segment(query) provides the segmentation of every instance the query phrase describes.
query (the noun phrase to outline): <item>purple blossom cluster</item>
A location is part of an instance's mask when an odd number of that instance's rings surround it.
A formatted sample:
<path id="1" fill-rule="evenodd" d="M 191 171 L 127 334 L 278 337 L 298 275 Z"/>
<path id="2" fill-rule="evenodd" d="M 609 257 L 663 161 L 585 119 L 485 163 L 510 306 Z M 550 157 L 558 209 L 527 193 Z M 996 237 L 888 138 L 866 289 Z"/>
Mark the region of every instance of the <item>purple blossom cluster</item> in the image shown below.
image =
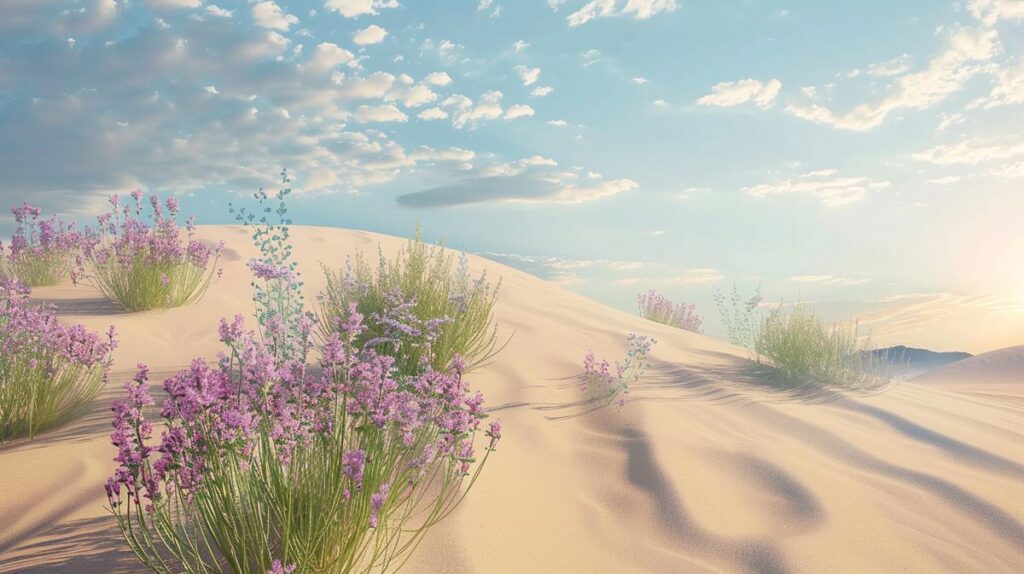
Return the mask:
<path id="1" fill-rule="evenodd" d="M 374 320 L 390 327 L 391 339 L 368 342 L 362 339 L 369 326 L 353 302 L 324 337 L 313 337 L 317 318 L 303 308 L 301 277 L 291 257 L 283 200 L 277 210 L 282 222 L 254 221 L 241 209 L 240 220 L 258 227 L 253 236 L 263 256 L 251 262 L 258 329 L 249 331 L 242 316 L 220 322 L 219 335 L 226 348 L 214 365 L 200 359 L 163 381 L 159 438 L 143 410 L 155 403 L 148 390 L 149 371 L 141 364 L 135 379 L 127 384 L 127 398 L 114 404 L 112 443 L 117 449 L 116 468 L 105 484 L 109 502 L 127 541 L 144 562 L 174 558 L 185 571 L 208 570 L 203 558 L 182 549 L 175 533 L 187 523 L 195 531 L 234 572 L 267 572 L 277 574 L 322 569 L 322 564 L 337 564 L 340 572 L 391 560 L 374 548 L 398 548 L 393 536 L 422 531 L 445 515 L 461 499 L 459 486 L 476 461 L 476 473 L 487 459 L 477 460 L 476 439 L 483 434 L 488 455 L 501 437 L 501 425 L 493 422 L 483 429 L 483 396 L 467 387 L 458 357 L 445 372 L 432 369 L 428 360 L 413 374 L 398 368 L 393 350 L 413 338 L 429 345 L 439 323 L 411 320 L 408 306 L 396 296 Z M 424 521 L 415 529 L 403 525 L 425 500 L 428 508 Z M 262 192 L 256 196 L 262 203 L 270 198 Z"/>
<path id="2" fill-rule="evenodd" d="M 583 365 L 584 370 L 579 379 L 579 389 L 597 401 L 610 402 L 618 395 L 618 404 L 621 408 L 625 402 L 624 394 L 628 393 L 631 385 L 639 381 L 649 366 L 648 359 L 650 353 L 657 341 L 650 337 L 630 333 L 627 338 L 628 351 L 623 361 L 614 363 L 614 370 L 611 363 L 604 359 L 598 359 L 592 350 L 588 350 L 584 357 Z"/>
<path id="3" fill-rule="evenodd" d="M 389 464 L 387 460 L 369 460 L 361 444 L 363 433 L 384 433 L 401 448 L 417 448 L 412 464 L 424 470 L 443 460 L 449 462 L 457 474 L 465 474 L 474 458 L 473 438 L 484 416 L 482 395 L 469 391 L 458 368 L 451 373 L 428 371 L 416 377 L 398 377 L 393 368 L 394 358 L 353 345 L 354 336 L 362 329 L 362 318 L 354 310 L 343 334 L 332 334 L 320 349 L 319 369 L 308 368 L 302 356 L 279 362 L 262 338 L 252 331 L 245 331 L 241 317 L 221 323 L 220 334 L 228 349 L 214 368 L 198 358 L 189 368 L 163 381 L 166 397 L 159 411 L 165 427 L 158 443 L 151 443 L 152 425 L 142 415 L 142 408 L 154 403 L 147 390 L 148 371 L 141 365 L 135 380 L 127 384 L 128 400 L 115 403 L 112 442 L 118 448 L 117 469 L 106 485 L 112 507 L 120 504 L 122 486 L 135 505 L 160 499 L 166 489 L 179 489 L 187 498 L 203 487 L 204 478 L 214 467 L 209 464 L 211 457 L 221 459 L 231 452 L 245 465 L 267 438 L 279 465 L 290 466 L 296 449 L 309 449 L 325 440 L 344 440 L 342 465 L 352 493 L 361 489 L 368 466 Z M 388 494 L 388 486 L 378 486 L 372 507 L 379 507 Z M 500 436 L 500 424 L 487 429 L 492 448 Z"/>
<path id="4" fill-rule="evenodd" d="M 83 236 L 72 224 L 59 220 L 56 215 L 43 219 L 41 209 L 24 202 L 22 205 L 11 209 L 16 225 L 8 248 L 7 264 L 10 268 L 10 273 L 21 282 L 31 287 L 54 285 L 68 278 L 77 279 L 81 274 L 81 247 Z M 0 252 L 4 251 L 0 244 Z"/>
<path id="5" fill-rule="evenodd" d="M 646 319 L 697 333 L 702 333 L 703 317 L 696 312 L 695 304 L 680 303 L 676 304 L 666 297 L 652 289 L 646 293 L 639 294 L 637 299 L 640 315 Z"/>
<path id="6" fill-rule="evenodd" d="M 23 434 L 30 436 L 72 414 L 91 399 L 106 380 L 113 350 L 118 343 L 112 326 L 104 338 L 80 325 L 68 326 L 61 324 L 50 310 L 30 303 L 28 288 L 9 279 L 0 281 L 0 440 Z"/>
<path id="7" fill-rule="evenodd" d="M 93 267 L 93 281 L 102 292 L 132 310 L 181 305 L 195 300 L 205 291 L 215 275 L 222 273 L 215 265 L 224 244 L 211 247 L 195 238 L 195 216 L 188 216 L 183 230 L 176 221 L 180 208 L 177 198 L 171 197 L 162 202 L 157 195 L 144 196 L 140 189 L 130 192 L 130 200 L 124 202 L 116 193 L 108 198 L 112 210 L 97 217 L 98 227 L 86 229 L 84 252 Z M 149 217 L 144 217 L 148 205 Z"/>

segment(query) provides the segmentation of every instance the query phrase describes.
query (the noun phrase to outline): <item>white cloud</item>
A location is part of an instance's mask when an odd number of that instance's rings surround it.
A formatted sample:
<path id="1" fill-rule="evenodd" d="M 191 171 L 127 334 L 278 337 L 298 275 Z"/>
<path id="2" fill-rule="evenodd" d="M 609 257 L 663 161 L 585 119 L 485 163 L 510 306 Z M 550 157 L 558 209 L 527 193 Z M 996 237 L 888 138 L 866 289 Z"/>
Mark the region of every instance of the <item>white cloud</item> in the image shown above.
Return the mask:
<path id="1" fill-rule="evenodd" d="M 447 73 L 441 72 L 431 72 L 424 78 L 424 82 L 437 86 L 446 86 L 452 83 L 452 79 Z"/>
<path id="2" fill-rule="evenodd" d="M 950 114 L 941 114 L 939 123 L 935 130 L 937 134 L 945 131 L 954 126 L 961 124 L 965 121 L 965 116 L 960 113 L 952 113 Z"/>
<path id="3" fill-rule="evenodd" d="M 311 68 L 322 72 L 332 70 L 339 65 L 352 61 L 354 57 L 352 53 L 332 43 L 325 42 L 318 45 L 310 59 L 309 64 Z"/>
<path id="4" fill-rule="evenodd" d="M 438 95 L 432 91 L 429 87 L 423 84 L 418 84 L 408 90 L 403 102 L 406 107 L 413 108 L 435 101 Z"/>
<path id="5" fill-rule="evenodd" d="M 599 62 L 601 58 L 601 54 L 600 50 L 595 49 L 591 49 L 585 51 L 580 54 L 582 60 L 582 64 L 584 67 L 588 67 Z"/>
<path id="6" fill-rule="evenodd" d="M 675 284 L 689 285 L 696 284 L 703 284 L 717 282 L 725 277 L 719 270 L 712 268 L 696 268 L 686 270 L 684 273 L 668 279 L 666 283 Z"/>
<path id="7" fill-rule="evenodd" d="M 657 99 L 652 102 L 652 104 L 656 107 L 662 108 L 669 107 L 670 105 L 666 100 L 662 99 Z"/>
<path id="8" fill-rule="evenodd" d="M 648 79 L 644 77 L 636 77 L 632 78 L 631 82 L 638 85 L 643 85 L 649 83 Z"/>
<path id="9" fill-rule="evenodd" d="M 358 31 L 353 34 L 353 42 L 358 45 L 370 45 L 377 44 L 383 41 L 388 34 L 387 30 L 375 24 L 373 24 L 364 29 Z"/>
<path id="10" fill-rule="evenodd" d="M 543 97 L 548 95 L 554 91 L 553 87 L 547 86 L 539 86 L 533 90 L 532 89 L 531 95 L 538 97 Z"/>
<path id="11" fill-rule="evenodd" d="M 962 178 L 959 176 L 952 175 L 929 179 L 928 178 L 927 182 L 932 184 L 945 186 L 960 182 Z"/>
<path id="12" fill-rule="evenodd" d="M 531 44 L 522 40 L 518 40 L 513 43 L 514 52 L 519 53 L 528 48 Z"/>
<path id="13" fill-rule="evenodd" d="M 567 18 L 570 27 L 576 27 L 598 18 L 611 17 L 629 15 L 636 19 L 641 20 L 649 18 L 660 13 L 672 12 L 678 8 L 676 0 L 593 0 L 578 10 L 570 14 Z M 551 6 L 556 7 L 560 2 Z"/>
<path id="14" fill-rule="evenodd" d="M 230 10 L 224 9 L 216 5 L 211 4 L 207 6 L 206 10 L 210 15 L 218 17 L 232 17 L 234 13 L 234 10 Z"/>
<path id="15" fill-rule="evenodd" d="M 801 275 L 790 277 L 786 280 L 791 282 L 810 283 L 822 285 L 839 286 L 851 286 L 862 285 L 870 282 L 870 279 L 854 279 L 829 275 Z"/>
<path id="16" fill-rule="evenodd" d="M 290 14 L 284 13 L 278 5 L 272 1 L 263 1 L 252 6 L 252 16 L 255 23 L 264 28 L 278 30 L 288 30 L 291 25 L 299 22 L 297 17 Z"/>
<path id="17" fill-rule="evenodd" d="M 786 111 L 797 117 L 817 123 L 822 123 L 841 129 L 860 131 L 868 130 L 883 124 L 889 115 L 897 111 L 907 109 L 927 109 L 943 101 L 951 95 L 960 91 L 972 77 L 988 69 L 982 64 L 992 58 L 1000 49 L 997 31 L 991 26 L 989 16 L 979 16 L 983 22 L 975 27 L 960 28 L 951 34 L 944 49 L 932 59 L 924 70 L 896 77 L 889 89 L 890 94 L 876 103 L 861 103 L 845 114 L 837 113 L 815 101 L 787 106 Z M 990 0 L 983 0 L 979 3 L 991 4 Z"/>
<path id="18" fill-rule="evenodd" d="M 1001 69 L 996 72 L 997 83 L 988 96 L 977 99 L 969 104 L 968 109 L 980 107 L 988 109 L 1005 105 L 1024 103 L 1024 58 L 1019 58 L 1017 66 L 1013 68 Z"/>
<path id="19" fill-rule="evenodd" d="M 374 106 L 368 105 L 362 105 L 358 107 L 355 113 L 355 120 L 360 123 L 375 122 L 405 122 L 408 118 L 403 112 L 393 105 L 378 105 Z"/>
<path id="20" fill-rule="evenodd" d="M 185 8 L 199 8 L 202 4 L 201 0 L 148 0 L 147 4 L 154 8 L 170 9 Z"/>
<path id="21" fill-rule="evenodd" d="M 519 65 L 515 68 L 524 86 L 529 86 L 535 83 L 539 78 L 541 72 L 541 68 L 530 68 L 523 65 Z"/>
<path id="22" fill-rule="evenodd" d="M 712 86 L 712 93 L 702 97 L 697 100 L 698 105 L 729 107 L 735 106 L 750 102 L 763 110 L 772 106 L 781 88 L 781 82 L 776 79 L 772 79 L 765 83 L 754 79 L 745 79 L 733 82 L 722 82 Z"/>
<path id="23" fill-rule="evenodd" d="M 549 125 L 557 127 L 564 127 L 568 126 L 568 122 L 564 120 L 558 119 L 554 120 L 550 120 L 546 122 Z"/>
<path id="24" fill-rule="evenodd" d="M 481 95 L 476 105 L 470 98 L 460 94 L 451 95 L 441 103 L 441 107 L 449 111 L 453 119 L 453 125 L 457 128 L 472 127 L 481 121 L 501 118 L 504 112 L 501 103 L 503 96 L 502 91 L 492 90 Z"/>
<path id="25" fill-rule="evenodd" d="M 976 139 L 971 139 L 956 144 L 948 145 L 940 145 L 919 153 L 911 154 L 914 159 L 940 165 L 965 164 L 970 165 L 1014 158 L 1024 155 L 1024 142 L 1014 141 L 1007 143 L 995 143 L 991 141 Z"/>
<path id="26" fill-rule="evenodd" d="M 774 195 L 797 194 L 805 194 L 818 198 L 826 207 L 837 207 L 847 205 L 863 199 L 869 192 L 884 189 L 891 184 L 887 181 L 876 181 L 866 177 L 841 177 L 836 170 L 829 169 L 809 172 L 796 178 L 783 179 L 772 182 L 744 188 L 743 191 L 755 197 L 766 197 Z"/>
<path id="27" fill-rule="evenodd" d="M 422 111 L 417 115 L 418 118 L 424 120 L 440 120 L 449 118 L 449 114 L 439 107 L 432 107 L 434 108 L 429 108 Z"/>
<path id="28" fill-rule="evenodd" d="M 376 15 L 380 9 L 385 9 L 396 8 L 401 5 L 395 0 L 327 0 L 323 6 L 329 11 L 335 11 L 346 17 L 351 18 L 357 17 L 363 15 Z"/>
<path id="29" fill-rule="evenodd" d="M 911 65 L 911 59 L 909 54 L 904 54 L 890 60 L 868 66 L 867 73 L 871 75 L 882 77 L 894 76 L 904 73 L 910 69 Z"/>
<path id="30" fill-rule="evenodd" d="M 534 109 L 528 105 L 516 104 L 509 107 L 504 116 L 504 119 L 509 120 L 524 117 L 534 116 L 535 112 Z"/>

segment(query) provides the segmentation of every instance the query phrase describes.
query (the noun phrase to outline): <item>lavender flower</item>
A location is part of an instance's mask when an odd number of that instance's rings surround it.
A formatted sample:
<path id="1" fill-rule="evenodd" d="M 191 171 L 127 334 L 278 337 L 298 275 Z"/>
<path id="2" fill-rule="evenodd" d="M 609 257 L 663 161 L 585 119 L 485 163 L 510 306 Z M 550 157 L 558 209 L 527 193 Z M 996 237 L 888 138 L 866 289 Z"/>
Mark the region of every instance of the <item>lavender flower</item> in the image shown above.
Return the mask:
<path id="1" fill-rule="evenodd" d="M 687 304 L 683 303 L 675 304 L 666 297 L 652 289 L 646 293 L 638 294 L 638 306 L 642 317 L 657 322 L 697 333 L 702 333 L 702 317 L 696 313 L 694 304 Z"/>

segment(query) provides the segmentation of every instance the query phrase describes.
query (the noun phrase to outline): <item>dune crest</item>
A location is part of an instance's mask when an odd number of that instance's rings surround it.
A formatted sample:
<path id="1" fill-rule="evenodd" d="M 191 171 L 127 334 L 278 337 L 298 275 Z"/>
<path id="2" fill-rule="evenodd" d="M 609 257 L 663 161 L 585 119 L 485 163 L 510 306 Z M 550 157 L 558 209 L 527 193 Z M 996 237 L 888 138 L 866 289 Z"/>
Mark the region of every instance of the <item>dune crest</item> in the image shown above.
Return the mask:
<path id="1" fill-rule="evenodd" d="M 902 384 L 872 395 L 785 392 L 773 388 L 743 350 L 712 338 L 656 324 L 602 305 L 537 278 L 485 259 L 470 257 L 471 269 L 503 278 L 496 311 L 499 338 L 512 338 L 492 363 L 468 375 L 504 428 L 503 441 L 465 504 L 428 535 L 406 569 L 411 572 L 1015 572 L 1024 570 L 1024 393 L 996 395 L 954 392 L 942 385 Z M 0 448 L 0 572 L 77 573 L 143 571 L 120 540 L 114 519 L 104 510 L 103 481 L 113 467 L 114 448 L 109 445 L 109 405 L 138 361 L 150 364 L 154 384 L 198 355 L 212 358 L 220 349 L 216 329 L 219 318 L 252 314 L 250 279 L 244 263 L 256 253 L 244 228 L 230 226 L 200 227 L 201 238 L 226 241 L 225 274 L 196 306 L 152 312 L 125 314 L 84 286 L 37 289 L 35 297 L 55 304 L 62 319 L 99 330 L 116 324 L 122 343 L 115 355 L 114 380 L 84 417 L 36 438 Z M 629 331 L 657 337 L 650 373 L 631 390 L 624 406 L 595 410 L 582 403 L 574 378 L 588 349 L 611 359 L 622 358 Z M 370 233 L 319 227 L 293 228 L 297 256 L 310 298 L 324 285 L 319 263 L 337 267 L 357 248 L 374 257 L 379 242 L 386 254 L 396 251 L 405 240 Z M 971 378 L 970 363 L 982 364 L 987 353 L 933 373 L 959 368 L 958 379 Z M 1024 359 L 1023 346 L 1004 352 Z"/>

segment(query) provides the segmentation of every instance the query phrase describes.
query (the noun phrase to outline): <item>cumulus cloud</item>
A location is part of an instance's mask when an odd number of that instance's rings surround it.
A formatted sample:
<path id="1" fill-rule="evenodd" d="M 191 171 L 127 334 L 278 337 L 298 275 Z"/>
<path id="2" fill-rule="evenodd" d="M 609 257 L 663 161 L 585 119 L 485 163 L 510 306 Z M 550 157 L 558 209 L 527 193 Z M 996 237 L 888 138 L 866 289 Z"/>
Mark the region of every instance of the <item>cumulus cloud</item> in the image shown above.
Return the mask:
<path id="1" fill-rule="evenodd" d="M 449 118 L 449 114 L 439 107 L 434 107 L 423 110 L 416 116 L 422 120 L 440 120 Z"/>
<path id="2" fill-rule="evenodd" d="M 379 10 L 396 8 L 401 5 L 395 0 L 326 0 L 324 7 L 329 11 L 334 11 L 348 18 L 353 18 L 365 15 L 377 15 Z"/>
<path id="3" fill-rule="evenodd" d="M 1024 58 L 1018 58 L 1018 64 L 1014 67 L 1000 70 L 996 72 L 996 84 L 989 95 L 977 99 L 969 104 L 968 109 L 979 108 L 989 109 L 1001 106 L 1024 103 Z"/>
<path id="4" fill-rule="evenodd" d="M 374 122 L 405 122 L 408 118 L 403 112 L 393 105 L 388 104 L 375 106 L 367 105 L 360 105 L 357 109 L 354 117 L 356 121 L 361 123 Z"/>
<path id="5" fill-rule="evenodd" d="M 375 123 L 409 121 L 399 105 L 415 107 L 438 97 L 425 87 L 451 82 L 442 72 L 420 85 L 408 77 L 344 67 L 355 60 L 351 52 L 326 41 L 300 52 L 279 30 L 256 27 L 246 19 L 224 17 L 198 7 L 193 17 L 177 17 L 166 27 L 148 18 L 130 28 L 115 25 L 123 19 L 132 22 L 143 3 L 117 4 L 115 11 L 100 11 L 101 3 L 82 3 L 83 10 L 69 17 L 50 17 L 34 3 L 26 4 L 19 17 L 0 20 L 0 45 L 23 41 L 33 49 L 5 50 L 0 62 L 0 126 L 0 168 L 7 174 L 0 192 L 0 204 L 12 204 L 27 196 L 44 207 L 66 213 L 99 208 L 99 197 L 139 185 L 161 193 L 199 191 L 210 186 L 236 193 L 274 185 L 274 177 L 285 164 L 295 177 L 296 187 L 324 193 L 353 191 L 390 181 L 414 169 L 419 161 L 449 166 L 432 168 L 449 177 L 454 169 L 464 172 L 468 153 L 409 152 L 376 127 Z M 421 113 L 423 118 L 444 118 L 449 112 L 439 107 Z M 72 29 L 80 41 L 71 46 L 66 39 Z M 494 113 L 481 110 L 480 116 L 502 117 L 506 110 Z"/>
<path id="6" fill-rule="evenodd" d="M 598 18 L 622 16 L 631 16 L 638 20 L 644 20 L 661 13 L 668 13 L 676 10 L 678 6 L 675 0 L 592 0 L 566 17 L 570 27 L 577 27 Z M 552 6 L 557 7 L 561 2 Z"/>
<path id="7" fill-rule="evenodd" d="M 767 82 L 763 82 L 753 79 L 746 79 L 733 82 L 723 82 L 713 85 L 710 93 L 696 100 L 698 104 L 708 106 L 731 107 L 751 102 L 759 108 L 766 109 L 773 105 L 782 85 L 778 79 L 772 79 Z"/>
<path id="8" fill-rule="evenodd" d="M 424 78 L 424 82 L 437 86 L 446 86 L 452 83 L 452 79 L 447 73 L 441 72 L 432 72 Z"/>
<path id="9" fill-rule="evenodd" d="M 554 91 L 553 87 L 547 86 L 539 86 L 531 91 L 531 95 L 538 97 L 543 97 L 548 95 Z"/>
<path id="10" fill-rule="evenodd" d="M 255 23 L 259 26 L 270 29 L 287 31 L 292 24 L 298 23 L 298 18 L 293 15 L 285 13 L 277 4 L 272 1 L 263 1 L 252 6 L 252 16 Z"/>
<path id="11" fill-rule="evenodd" d="M 207 13 L 213 16 L 218 17 L 232 17 L 234 14 L 234 10 L 229 10 L 225 9 L 213 4 L 206 6 Z"/>
<path id="12" fill-rule="evenodd" d="M 838 170 L 829 169 L 810 172 L 795 178 L 783 179 L 742 189 L 754 197 L 763 197 L 792 194 L 809 195 L 818 199 L 827 207 L 838 207 L 856 202 L 866 197 L 869 192 L 884 189 L 890 186 L 889 181 L 876 181 L 867 177 L 847 177 L 839 175 Z"/>
<path id="13" fill-rule="evenodd" d="M 344 49 L 333 43 L 327 42 L 319 44 L 314 51 L 309 61 L 309 65 L 311 69 L 323 72 L 331 70 L 340 65 L 353 61 L 354 57 L 352 53 Z"/>
<path id="14" fill-rule="evenodd" d="M 358 45 L 368 45 L 377 44 L 383 41 L 388 34 L 386 29 L 375 24 L 358 31 L 353 34 L 353 42 Z"/>
<path id="15" fill-rule="evenodd" d="M 541 68 L 530 68 L 523 65 L 519 65 L 515 68 L 524 86 L 529 86 L 537 82 L 538 79 L 541 72 Z"/>
<path id="16" fill-rule="evenodd" d="M 577 170 L 561 170 L 553 160 L 536 155 L 515 162 L 488 166 L 474 171 L 467 177 L 457 182 L 400 196 L 397 200 L 399 205 L 412 208 L 434 208 L 498 202 L 575 204 L 598 200 L 637 188 L 638 184 L 630 179 L 598 180 L 581 178 Z"/>
<path id="17" fill-rule="evenodd" d="M 504 119 L 509 120 L 525 117 L 533 116 L 535 113 L 534 109 L 528 105 L 516 104 L 509 107 L 504 116 Z"/>

